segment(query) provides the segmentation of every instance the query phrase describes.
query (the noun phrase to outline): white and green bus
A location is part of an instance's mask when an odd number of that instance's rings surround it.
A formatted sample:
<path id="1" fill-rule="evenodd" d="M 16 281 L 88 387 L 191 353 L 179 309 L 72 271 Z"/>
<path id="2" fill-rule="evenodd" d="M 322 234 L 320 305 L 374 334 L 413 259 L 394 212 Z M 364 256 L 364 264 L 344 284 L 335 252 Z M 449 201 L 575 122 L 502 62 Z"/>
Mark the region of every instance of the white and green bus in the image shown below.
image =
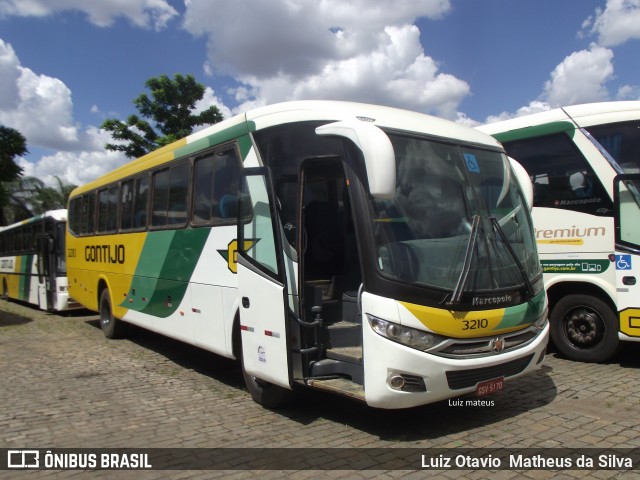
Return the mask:
<path id="1" fill-rule="evenodd" d="M 545 283 L 549 299 L 551 337 L 560 352 L 574 360 L 593 362 L 603 361 L 611 357 L 619 347 L 621 341 L 640 341 L 640 230 L 640 101 L 628 102 L 608 102 L 571 106 L 478 127 L 481 131 L 491 134 L 502 143 L 508 153 L 525 167 L 534 186 L 534 202 L 533 215 L 537 243 L 545 274 Z"/>
<path id="2" fill-rule="evenodd" d="M 121 336 L 129 322 L 240 361 L 252 399 L 267 407 L 278 407 L 298 386 L 329 391 L 382 408 L 406 408 L 475 392 L 481 395 L 497 391 L 507 382 L 542 365 L 548 339 L 547 304 L 528 205 L 518 179 L 529 180 L 523 169 L 513 168 L 499 143 L 481 132 L 430 116 L 384 107 L 342 102 L 314 101 L 285 103 L 253 110 L 212 126 L 147 155 L 75 190 L 70 197 L 67 249 L 70 294 L 98 313 L 106 337 Z"/>
<path id="3" fill-rule="evenodd" d="M 21 301 L 34 305 L 44 310 L 55 311 L 63 311 L 80 306 L 69 297 L 67 288 L 65 238 L 67 210 L 61 209 L 48 211 L 42 214 L 20 222 L 0 228 L 0 284 L 3 298 Z"/>

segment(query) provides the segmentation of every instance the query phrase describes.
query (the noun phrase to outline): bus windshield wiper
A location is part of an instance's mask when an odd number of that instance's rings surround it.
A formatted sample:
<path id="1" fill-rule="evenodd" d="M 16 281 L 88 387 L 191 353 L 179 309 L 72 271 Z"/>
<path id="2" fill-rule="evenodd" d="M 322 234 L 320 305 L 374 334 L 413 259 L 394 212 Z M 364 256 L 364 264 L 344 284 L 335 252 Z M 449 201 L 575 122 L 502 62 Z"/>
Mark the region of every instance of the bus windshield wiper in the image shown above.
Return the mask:
<path id="1" fill-rule="evenodd" d="M 534 297 L 534 290 L 531 284 L 523 265 L 517 256 L 511 244 L 507 238 L 499 222 L 495 217 L 491 217 L 490 220 L 492 224 L 494 229 L 498 234 L 502 240 L 509 253 L 514 260 L 518 268 L 525 285 L 528 296 L 528 300 Z"/>
<path id="2" fill-rule="evenodd" d="M 474 215 L 473 217 L 471 230 L 465 253 L 465 257 L 462 269 L 456 285 L 447 304 L 450 305 L 455 305 L 459 304 L 467 282 L 473 256 L 473 253 L 476 248 L 478 234 L 480 222 L 480 215 Z"/>

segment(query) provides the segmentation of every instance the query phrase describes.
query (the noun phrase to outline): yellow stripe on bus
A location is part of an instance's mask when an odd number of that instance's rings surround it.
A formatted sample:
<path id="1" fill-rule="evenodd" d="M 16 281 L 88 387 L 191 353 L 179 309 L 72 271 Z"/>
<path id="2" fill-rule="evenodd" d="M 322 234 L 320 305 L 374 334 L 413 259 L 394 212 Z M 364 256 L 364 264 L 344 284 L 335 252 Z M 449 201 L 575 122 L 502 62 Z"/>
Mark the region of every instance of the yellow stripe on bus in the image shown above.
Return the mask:
<path id="1" fill-rule="evenodd" d="M 419 305 L 406 302 L 397 302 L 401 305 L 431 331 L 440 335 L 458 338 L 467 338 L 482 337 L 499 333 L 504 333 L 520 329 L 521 325 L 504 328 L 496 328 L 502 323 L 506 312 L 505 308 L 477 311 L 459 312 Z"/>

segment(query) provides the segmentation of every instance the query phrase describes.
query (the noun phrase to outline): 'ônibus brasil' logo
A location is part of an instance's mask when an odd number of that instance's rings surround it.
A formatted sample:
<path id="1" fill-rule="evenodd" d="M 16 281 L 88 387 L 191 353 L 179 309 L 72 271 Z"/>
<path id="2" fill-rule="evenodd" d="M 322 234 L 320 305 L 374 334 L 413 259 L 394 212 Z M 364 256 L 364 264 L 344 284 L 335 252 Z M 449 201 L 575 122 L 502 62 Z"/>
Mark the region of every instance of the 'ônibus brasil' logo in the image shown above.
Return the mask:
<path id="1" fill-rule="evenodd" d="M 218 250 L 218 252 L 227 262 L 229 270 L 233 273 L 237 273 L 237 257 L 238 243 L 237 239 L 233 239 L 228 245 L 227 250 Z M 244 250 L 247 251 L 251 249 L 260 239 L 248 239 L 244 241 Z"/>

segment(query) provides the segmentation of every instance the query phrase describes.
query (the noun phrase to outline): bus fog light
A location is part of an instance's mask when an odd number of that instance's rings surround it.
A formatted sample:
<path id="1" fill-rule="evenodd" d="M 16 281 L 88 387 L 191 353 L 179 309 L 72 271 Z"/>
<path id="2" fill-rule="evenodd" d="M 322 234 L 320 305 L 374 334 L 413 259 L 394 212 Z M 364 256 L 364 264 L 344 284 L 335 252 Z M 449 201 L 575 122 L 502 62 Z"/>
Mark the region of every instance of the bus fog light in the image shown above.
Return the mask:
<path id="1" fill-rule="evenodd" d="M 423 377 L 407 373 L 402 373 L 395 370 L 388 370 L 387 380 L 388 386 L 393 390 L 411 393 L 418 393 L 427 391 L 425 380 Z"/>
<path id="2" fill-rule="evenodd" d="M 389 378 L 388 382 L 390 387 L 394 389 L 400 390 L 404 386 L 405 382 L 404 378 L 402 376 L 398 375 L 394 375 Z"/>

